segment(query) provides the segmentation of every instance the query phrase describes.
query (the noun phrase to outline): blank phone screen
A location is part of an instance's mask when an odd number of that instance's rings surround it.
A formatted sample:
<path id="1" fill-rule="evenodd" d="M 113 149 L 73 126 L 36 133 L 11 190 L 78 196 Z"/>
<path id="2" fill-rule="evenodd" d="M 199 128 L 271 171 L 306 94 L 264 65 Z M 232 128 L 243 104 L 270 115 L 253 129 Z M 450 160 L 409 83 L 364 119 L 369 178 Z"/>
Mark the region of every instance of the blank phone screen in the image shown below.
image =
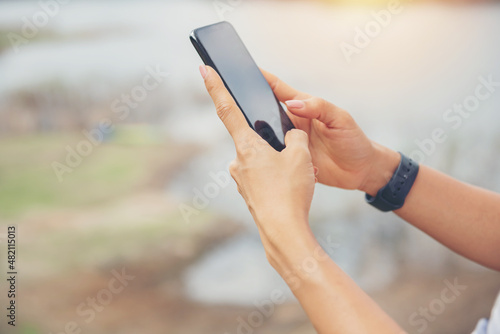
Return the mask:
<path id="1" fill-rule="evenodd" d="M 274 148 L 279 151 L 284 149 L 284 137 L 287 131 L 294 128 L 292 123 L 276 98 L 272 90 L 240 38 L 232 26 L 225 21 L 217 24 L 194 30 L 196 40 L 205 52 L 205 63 L 214 67 L 221 77 L 229 91 L 244 114 L 251 127 Z"/>

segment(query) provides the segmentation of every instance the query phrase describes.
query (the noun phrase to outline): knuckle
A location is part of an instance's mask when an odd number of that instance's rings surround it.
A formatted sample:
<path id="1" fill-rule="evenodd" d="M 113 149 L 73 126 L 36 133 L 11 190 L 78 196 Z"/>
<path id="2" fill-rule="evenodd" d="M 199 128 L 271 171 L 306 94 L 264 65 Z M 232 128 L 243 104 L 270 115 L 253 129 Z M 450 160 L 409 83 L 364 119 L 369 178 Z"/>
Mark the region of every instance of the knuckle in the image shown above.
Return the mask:
<path id="1" fill-rule="evenodd" d="M 240 173 L 243 180 L 246 180 L 251 179 L 252 174 L 253 170 L 253 169 L 247 166 L 242 166 L 240 169 Z"/>
<path id="2" fill-rule="evenodd" d="M 235 179 L 236 179 L 238 174 L 239 166 L 239 164 L 237 160 L 233 160 L 230 164 L 229 167 L 229 171 L 234 180 Z"/>
<path id="3" fill-rule="evenodd" d="M 352 116 L 346 111 L 342 109 L 339 108 L 338 110 L 337 117 L 338 121 L 342 123 L 343 124 L 349 124 L 354 122 L 354 120 Z"/>
<path id="4" fill-rule="evenodd" d="M 238 146 L 237 151 L 238 158 L 242 161 L 247 161 L 253 157 L 257 152 L 258 148 L 259 145 L 253 141 L 247 141 L 242 145 Z"/>
<path id="5" fill-rule="evenodd" d="M 232 104 L 226 101 L 219 101 L 216 105 L 217 114 L 220 119 L 224 122 L 225 122 L 233 110 L 233 108 Z"/>
<path id="6" fill-rule="evenodd" d="M 314 108 L 321 109 L 326 108 L 329 104 L 327 101 L 322 98 L 318 97 L 316 97 L 312 98 L 312 101 L 311 101 Z"/>

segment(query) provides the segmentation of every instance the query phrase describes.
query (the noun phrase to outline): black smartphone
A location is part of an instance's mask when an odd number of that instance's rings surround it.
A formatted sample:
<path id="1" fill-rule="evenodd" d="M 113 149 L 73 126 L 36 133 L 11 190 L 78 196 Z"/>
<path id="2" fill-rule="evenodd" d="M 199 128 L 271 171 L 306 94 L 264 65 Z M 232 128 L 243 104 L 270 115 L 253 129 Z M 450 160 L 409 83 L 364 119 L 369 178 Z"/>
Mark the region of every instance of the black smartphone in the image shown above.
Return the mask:
<path id="1" fill-rule="evenodd" d="M 226 21 L 193 30 L 190 36 L 192 43 L 205 64 L 215 69 L 222 79 L 226 87 L 236 102 L 251 127 L 277 151 L 282 151 L 285 147 L 284 138 L 286 133 L 294 127 L 292 123 L 247 49 L 232 25 Z"/>

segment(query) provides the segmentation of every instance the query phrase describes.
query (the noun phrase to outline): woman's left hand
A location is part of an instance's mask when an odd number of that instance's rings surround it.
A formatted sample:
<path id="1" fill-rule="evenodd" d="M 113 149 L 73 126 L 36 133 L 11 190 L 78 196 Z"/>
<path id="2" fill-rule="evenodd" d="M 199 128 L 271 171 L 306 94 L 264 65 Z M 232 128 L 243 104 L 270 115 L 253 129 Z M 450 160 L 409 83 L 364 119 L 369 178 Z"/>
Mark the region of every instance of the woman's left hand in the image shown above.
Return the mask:
<path id="1" fill-rule="evenodd" d="M 238 186 L 238 190 L 245 200 L 252 215 L 257 225 L 269 258 L 269 250 L 278 247 L 283 244 L 309 234 L 308 216 L 314 190 L 317 169 L 313 166 L 309 147 L 308 135 L 303 131 L 295 129 L 288 132 L 285 138 L 286 148 L 281 152 L 276 151 L 249 126 L 244 116 L 227 90 L 219 76 L 212 68 L 207 66 L 200 69 L 208 91 L 212 98 L 217 110 L 218 115 L 232 136 L 236 148 L 237 156 L 230 166 L 230 171 Z"/>

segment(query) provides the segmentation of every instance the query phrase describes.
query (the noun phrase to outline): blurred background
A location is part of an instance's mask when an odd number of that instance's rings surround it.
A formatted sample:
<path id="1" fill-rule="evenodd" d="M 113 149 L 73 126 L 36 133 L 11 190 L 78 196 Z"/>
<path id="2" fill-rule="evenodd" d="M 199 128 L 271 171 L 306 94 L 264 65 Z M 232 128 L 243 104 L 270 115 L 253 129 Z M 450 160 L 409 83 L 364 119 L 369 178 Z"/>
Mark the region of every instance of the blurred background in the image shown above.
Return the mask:
<path id="1" fill-rule="evenodd" d="M 375 1 L 255 1 L 251 0 L 119 1 L 13 1 L 0 1 L 0 229 L 1 305 L 6 305 L 6 236 L 8 224 L 18 226 L 18 334 L 80 333 L 108 334 L 149 333 L 315 333 L 291 292 L 267 262 L 253 221 L 226 170 L 235 154 L 231 139 L 217 117 L 197 71 L 201 61 L 188 40 L 190 30 L 225 19 L 233 23 L 258 64 L 299 89 L 329 100 L 349 111 L 371 138 L 464 181 L 500 192 L 500 87 L 494 83 L 500 81 L 500 6 L 494 2 L 470 1 L 399 2 Z M 409 333 L 471 333 L 479 318 L 487 317 L 500 287 L 500 275 L 460 257 L 391 214 L 381 214 L 364 203 L 363 193 L 337 190 L 317 185 L 311 216 L 313 230 L 331 257 Z M 441 291 L 456 280 L 465 287 L 451 304 L 440 302 Z M 287 298 L 278 304 L 267 303 L 276 292 Z M 0 332 L 10 333 L 3 310 Z M 427 318 L 421 314 L 423 308 L 431 310 Z M 480 86 L 481 100 L 474 96 Z"/>

